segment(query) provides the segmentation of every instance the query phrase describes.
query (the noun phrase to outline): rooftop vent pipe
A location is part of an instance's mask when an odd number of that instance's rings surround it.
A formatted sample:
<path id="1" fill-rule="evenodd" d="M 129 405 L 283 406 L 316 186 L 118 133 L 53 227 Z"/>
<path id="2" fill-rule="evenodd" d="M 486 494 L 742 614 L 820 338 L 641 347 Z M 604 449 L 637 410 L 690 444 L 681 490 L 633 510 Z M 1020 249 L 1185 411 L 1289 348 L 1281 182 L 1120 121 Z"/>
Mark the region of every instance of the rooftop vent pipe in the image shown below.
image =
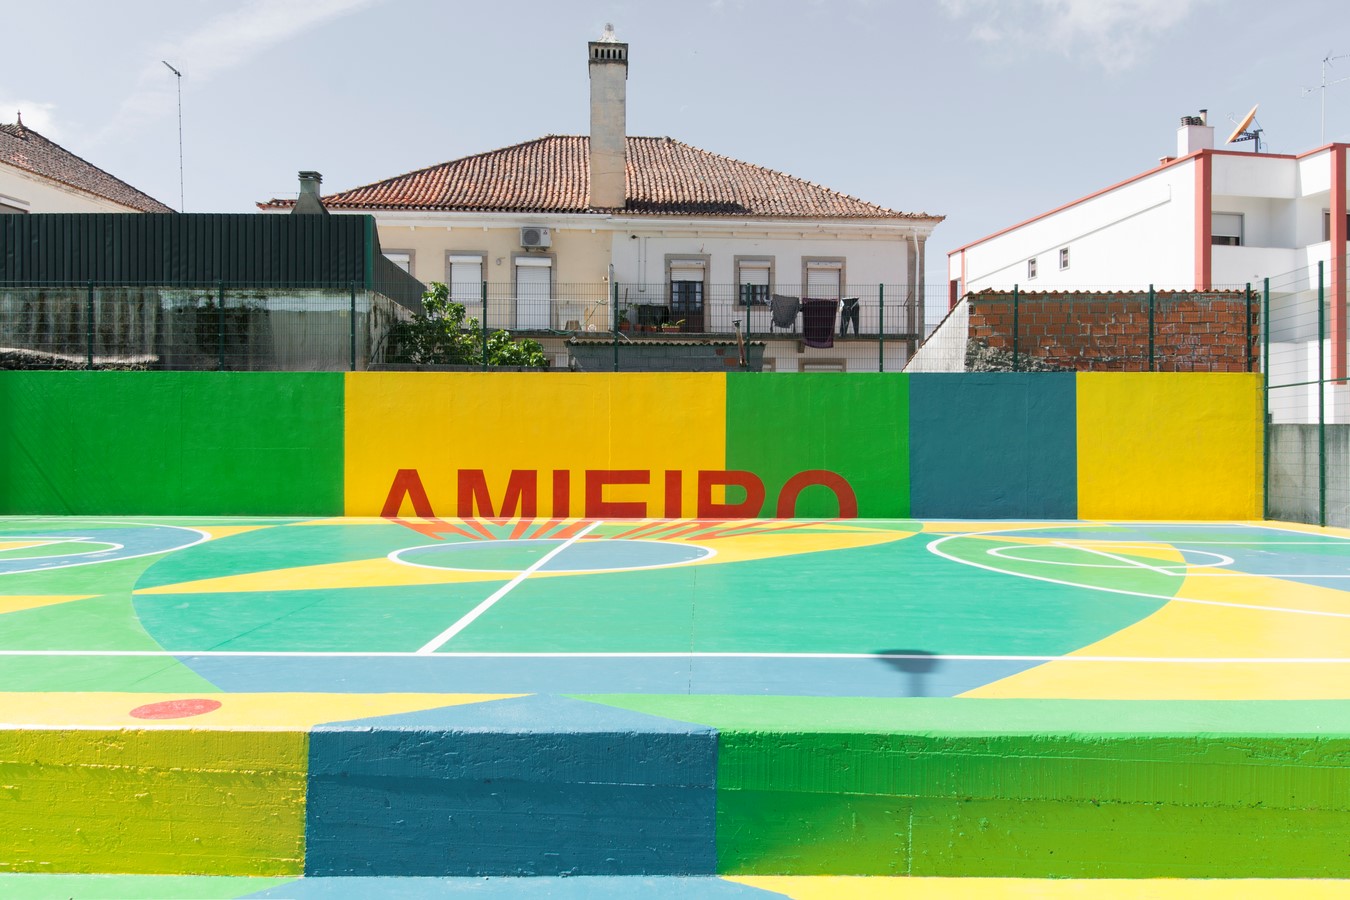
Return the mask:
<path id="1" fill-rule="evenodd" d="M 309 214 L 328 215 L 328 212 L 321 202 L 319 188 L 323 178 L 318 171 L 299 171 L 300 192 L 291 214 Z"/>

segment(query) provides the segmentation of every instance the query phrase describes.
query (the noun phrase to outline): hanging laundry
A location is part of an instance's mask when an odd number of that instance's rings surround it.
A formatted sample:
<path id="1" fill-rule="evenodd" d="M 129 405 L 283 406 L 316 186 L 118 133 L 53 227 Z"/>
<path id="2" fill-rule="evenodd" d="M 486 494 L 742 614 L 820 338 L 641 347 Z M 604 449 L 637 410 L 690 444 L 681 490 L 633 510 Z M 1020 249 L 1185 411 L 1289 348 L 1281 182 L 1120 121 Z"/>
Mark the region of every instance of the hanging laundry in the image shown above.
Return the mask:
<path id="1" fill-rule="evenodd" d="M 852 325 L 855 336 L 859 334 L 860 308 L 860 298 L 856 297 L 842 298 L 842 305 L 840 311 L 840 336 L 847 334 L 850 321 Z"/>
<path id="2" fill-rule="evenodd" d="M 834 346 L 834 327 L 839 304 L 839 300 L 804 298 L 802 301 L 803 341 L 807 346 L 817 348 L 829 348 Z"/>
<path id="3" fill-rule="evenodd" d="M 801 305 L 800 298 L 774 294 L 771 301 L 771 309 L 773 326 L 780 328 L 795 328 L 797 316 Z"/>

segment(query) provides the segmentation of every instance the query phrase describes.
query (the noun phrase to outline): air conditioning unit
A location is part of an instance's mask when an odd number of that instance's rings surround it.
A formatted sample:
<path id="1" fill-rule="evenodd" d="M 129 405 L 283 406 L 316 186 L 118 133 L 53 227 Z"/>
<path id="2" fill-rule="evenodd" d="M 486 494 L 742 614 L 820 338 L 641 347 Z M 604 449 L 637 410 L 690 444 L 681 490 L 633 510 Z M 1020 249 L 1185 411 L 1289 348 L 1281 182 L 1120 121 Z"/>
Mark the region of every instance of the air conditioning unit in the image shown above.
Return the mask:
<path id="1" fill-rule="evenodd" d="M 528 226 L 520 228 L 520 243 L 523 248 L 546 248 L 551 246 L 550 229 L 543 227 Z"/>

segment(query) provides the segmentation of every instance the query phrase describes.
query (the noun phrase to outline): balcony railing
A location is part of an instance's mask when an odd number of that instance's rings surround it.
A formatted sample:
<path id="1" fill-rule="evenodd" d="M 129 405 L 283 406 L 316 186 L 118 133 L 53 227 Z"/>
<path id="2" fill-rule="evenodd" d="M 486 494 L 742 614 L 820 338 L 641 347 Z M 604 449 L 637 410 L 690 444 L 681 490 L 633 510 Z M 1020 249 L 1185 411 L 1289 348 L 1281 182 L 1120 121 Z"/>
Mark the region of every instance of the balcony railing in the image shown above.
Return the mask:
<path id="1" fill-rule="evenodd" d="M 759 338 L 802 336 L 813 328 L 826 329 L 837 338 L 886 338 L 911 341 L 922 336 L 924 302 L 907 286 L 877 284 L 861 287 L 850 285 L 845 290 L 805 289 L 798 285 L 745 286 L 679 282 L 673 284 L 555 284 L 547 291 L 522 292 L 507 284 L 459 285 L 452 298 L 465 304 L 469 314 L 484 321 L 488 329 L 533 334 L 562 333 L 577 335 L 600 332 L 669 333 L 733 336 L 739 328 L 743 335 Z"/>

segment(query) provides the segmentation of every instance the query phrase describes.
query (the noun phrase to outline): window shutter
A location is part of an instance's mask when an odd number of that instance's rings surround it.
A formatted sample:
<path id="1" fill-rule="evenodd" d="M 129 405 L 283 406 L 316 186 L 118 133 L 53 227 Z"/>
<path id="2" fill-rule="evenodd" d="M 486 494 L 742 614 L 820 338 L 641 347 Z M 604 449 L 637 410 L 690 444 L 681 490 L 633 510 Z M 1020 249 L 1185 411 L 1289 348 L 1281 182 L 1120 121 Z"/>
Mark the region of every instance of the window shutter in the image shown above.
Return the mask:
<path id="1" fill-rule="evenodd" d="M 676 260 L 671 262 L 670 269 L 670 279 L 673 282 L 677 281 L 704 282 L 705 268 L 702 261 Z"/>
<path id="2" fill-rule="evenodd" d="M 517 298 L 516 327 L 524 329 L 546 329 L 550 327 L 551 269 L 548 260 L 519 260 L 516 267 L 516 288 Z"/>
<path id="3" fill-rule="evenodd" d="M 449 258 L 450 276 L 450 299 L 466 305 L 475 302 L 481 302 L 482 266 L 482 258 L 475 256 L 470 257 L 453 257 Z"/>
<path id="4" fill-rule="evenodd" d="M 769 286 L 769 274 L 770 270 L 768 264 L 742 264 L 740 268 L 740 284 L 744 285 Z"/>
<path id="5" fill-rule="evenodd" d="M 827 266 L 807 265 L 807 282 L 804 296 L 813 299 L 838 299 L 840 295 L 840 281 L 841 269 L 838 264 Z"/>

